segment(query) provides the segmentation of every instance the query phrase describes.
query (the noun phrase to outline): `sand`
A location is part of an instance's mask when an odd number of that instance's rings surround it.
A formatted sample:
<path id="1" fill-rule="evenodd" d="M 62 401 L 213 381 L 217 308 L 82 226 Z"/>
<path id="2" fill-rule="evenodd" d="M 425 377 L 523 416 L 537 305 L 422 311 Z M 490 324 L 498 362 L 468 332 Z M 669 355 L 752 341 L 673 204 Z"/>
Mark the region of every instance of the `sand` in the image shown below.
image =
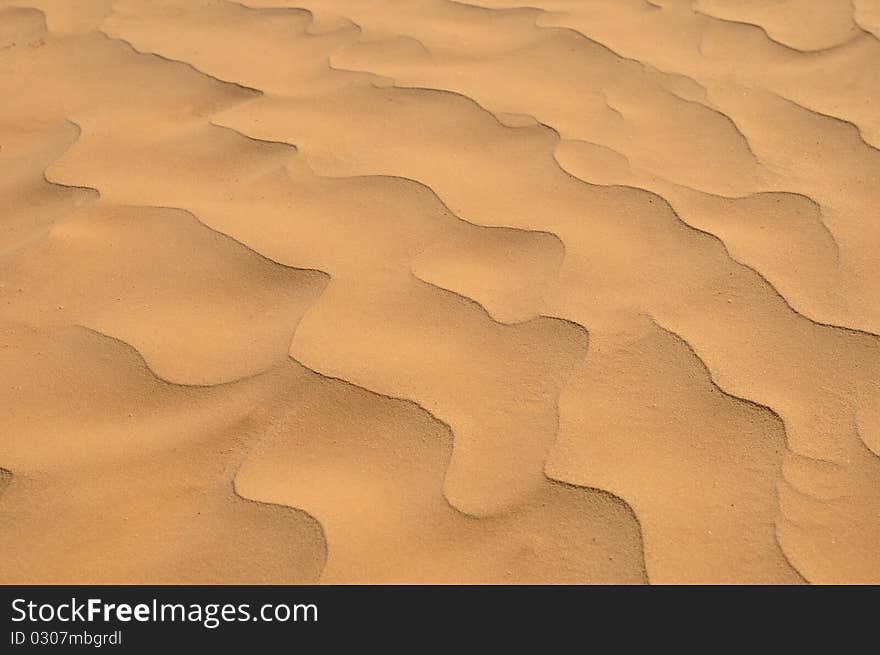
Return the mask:
<path id="1" fill-rule="evenodd" d="M 0 0 L 0 583 L 869 583 L 880 577 L 880 0 L 530 0 L 526 8 L 510 0 Z"/>

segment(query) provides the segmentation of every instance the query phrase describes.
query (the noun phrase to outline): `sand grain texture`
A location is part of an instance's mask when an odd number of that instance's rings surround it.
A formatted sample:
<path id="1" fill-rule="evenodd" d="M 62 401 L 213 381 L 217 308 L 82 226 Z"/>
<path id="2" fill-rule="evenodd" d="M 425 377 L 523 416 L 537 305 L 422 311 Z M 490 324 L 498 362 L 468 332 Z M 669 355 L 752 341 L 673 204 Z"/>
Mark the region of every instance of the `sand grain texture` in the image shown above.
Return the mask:
<path id="1" fill-rule="evenodd" d="M 880 581 L 880 204 L 880 4 L 873 0 L 533 0 L 526 8 L 508 0 L 0 0 L 0 462 L 0 583 L 867 583 Z"/>

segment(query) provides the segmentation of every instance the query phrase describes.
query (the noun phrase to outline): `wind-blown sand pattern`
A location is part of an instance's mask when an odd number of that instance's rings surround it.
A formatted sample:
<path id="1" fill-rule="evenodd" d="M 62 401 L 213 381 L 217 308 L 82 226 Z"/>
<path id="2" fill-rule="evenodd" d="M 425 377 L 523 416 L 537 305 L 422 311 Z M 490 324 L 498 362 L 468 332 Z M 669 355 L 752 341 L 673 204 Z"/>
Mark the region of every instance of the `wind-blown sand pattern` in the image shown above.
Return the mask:
<path id="1" fill-rule="evenodd" d="M 82 0 L 0 0 L 0 583 L 880 583 L 880 0 L 530 0 L 526 8 L 508 0 Z"/>

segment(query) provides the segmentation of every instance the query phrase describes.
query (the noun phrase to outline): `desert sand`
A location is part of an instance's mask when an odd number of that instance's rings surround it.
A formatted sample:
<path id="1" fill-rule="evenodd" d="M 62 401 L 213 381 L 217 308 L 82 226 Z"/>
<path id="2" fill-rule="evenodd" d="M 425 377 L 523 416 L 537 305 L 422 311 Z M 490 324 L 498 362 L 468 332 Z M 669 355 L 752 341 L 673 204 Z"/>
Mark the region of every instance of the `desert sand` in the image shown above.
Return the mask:
<path id="1" fill-rule="evenodd" d="M 880 0 L 529 0 L 526 8 L 511 0 L 0 0 L 0 583 L 880 583 Z"/>

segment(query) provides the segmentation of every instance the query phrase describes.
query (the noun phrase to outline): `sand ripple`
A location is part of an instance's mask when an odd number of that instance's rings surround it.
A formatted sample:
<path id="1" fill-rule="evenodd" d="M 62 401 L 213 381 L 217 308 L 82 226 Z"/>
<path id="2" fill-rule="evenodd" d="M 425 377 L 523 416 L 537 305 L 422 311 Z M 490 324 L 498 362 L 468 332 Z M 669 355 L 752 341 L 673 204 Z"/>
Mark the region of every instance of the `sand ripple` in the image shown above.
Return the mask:
<path id="1" fill-rule="evenodd" d="M 870 1 L 561 0 L 453 2 L 449 0 L 102 0 L 1 0 L 0 10 L 0 308 L 0 582 L 880 582 L 880 223 L 873 219 L 880 204 L 879 5 Z"/>

